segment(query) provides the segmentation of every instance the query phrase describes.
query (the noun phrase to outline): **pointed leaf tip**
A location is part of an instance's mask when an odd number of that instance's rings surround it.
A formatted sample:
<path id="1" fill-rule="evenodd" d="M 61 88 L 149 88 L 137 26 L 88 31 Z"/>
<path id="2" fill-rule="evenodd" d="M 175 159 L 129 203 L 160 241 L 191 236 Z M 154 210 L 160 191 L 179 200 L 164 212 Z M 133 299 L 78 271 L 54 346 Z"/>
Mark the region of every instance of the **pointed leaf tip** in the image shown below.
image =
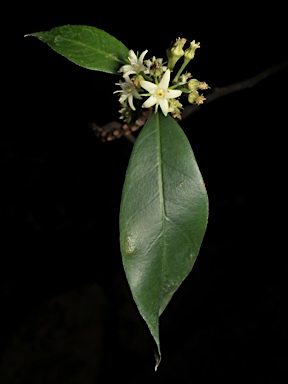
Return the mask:
<path id="1" fill-rule="evenodd" d="M 63 25 L 65 26 L 56 27 L 49 31 L 32 33 L 24 36 L 33 36 L 45 43 L 52 49 L 72 62 L 87 69 L 117 74 L 121 64 L 124 64 L 128 56 L 129 52 L 128 48 L 121 42 L 111 35 L 104 31 L 94 27 L 82 25 Z"/>

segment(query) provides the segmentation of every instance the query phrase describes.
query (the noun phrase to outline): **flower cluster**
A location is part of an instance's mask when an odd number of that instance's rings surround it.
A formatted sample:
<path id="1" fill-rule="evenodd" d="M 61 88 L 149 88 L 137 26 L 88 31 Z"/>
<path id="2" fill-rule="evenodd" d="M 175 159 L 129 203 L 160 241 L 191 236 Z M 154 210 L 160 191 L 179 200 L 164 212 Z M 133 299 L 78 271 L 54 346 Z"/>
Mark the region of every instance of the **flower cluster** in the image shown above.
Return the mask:
<path id="1" fill-rule="evenodd" d="M 143 51 L 140 56 L 130 49 L 127 64 L 123 65 L 119 70 L 123 77 L 124 81 L 120 80 L 117 84 L 121 89 L 114 92 L 120 94 L 119 101 L 121 105 L 120 113 L 123 120 L 126 124 L 132 124 L 134 119 L 138 117 L 141 112 L 141 108 L 147 109 L 155 106 L 155 112 L 157 112 L 160 106 L 162 112 L 166 117 L 169 112 L 175 118 L 181 119 L 181 112 L 183 106 L 178 99 L 181 95 L 186 96 L 189 103 L 194 104 L 202 104 L 206 98 L 199 91 L 209 89 L 208 85 L 193 78 L 190 72 L 183 72 L 187 65 L 194 57 L 195 50 L 201 46 L 193 40 L 190 44 L 189 48 L 184 51 L 183 48 L 187 40 L 179 37 L 166 51 L 168 60 L 166 64 L 162 58 L 157 58 L 154 56 L 150 59 L 144 60 L 148 50 Z M 181 57 L 183 57 L 183 63 L 173 79 L 171 81 L 171 75 L 174 71 L 175 66 Z"/>

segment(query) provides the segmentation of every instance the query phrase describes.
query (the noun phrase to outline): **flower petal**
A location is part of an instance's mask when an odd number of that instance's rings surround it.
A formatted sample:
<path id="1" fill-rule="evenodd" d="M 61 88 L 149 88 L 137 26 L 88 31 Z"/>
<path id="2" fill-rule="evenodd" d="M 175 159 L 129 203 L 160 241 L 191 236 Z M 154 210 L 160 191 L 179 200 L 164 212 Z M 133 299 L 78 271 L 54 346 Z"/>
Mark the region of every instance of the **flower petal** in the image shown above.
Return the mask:
<path id="1" fill-rule="evenodd" d="M 131 93 L 128 97 L 128 102 L 131 109 L 135 111 L 137 109 L 134 107 L 133 100 L 133 96 Z"/>
<path id="2" fill-rule="evenodd" d="M 126 94 L 122 94 L 119 99 L 120 104 L 123 104 L 127 98 L 129 96 Z"/>
<path id="3" fill-rule="evenodd" d="M 133 67 L 131 65 L 127 64 L 125 65 L 124 65 L 120 68 L 119 72 L 126 72 L 132 69 L 133 71 Z"/>
<path id="4" fill-rule="evenodd" d="M 169 109 L 169 107 L 167 99 L 163 98 L 165 99 L 158 99 L 158 102 L 161 108 L 164 115 L 167 116 Z"/>
<path id="5" fill-rule="evenodd" d="M 157 103 L 157 98 L 153 96 L 151 96 L 142 104 L 142 108 L 149 108 Z M 168 105 L 168 102 L 167 103 Z"/>
<path id="6" fill-rule="evenodd" d="M 142 52 L 138 60 L 139 64 L 142 65 L 143 63 L 144 56 L 145 56 L 148 51 L 149 50 L 146 50 Z"/>
<path id="7" fill-rule="evenodd" d="M 137 57 L 133 50 L 130 50 L 129 53 L 128 58 L 131 64 L 133 63 L 131 62 L 136 63 L 137 63 Z"/>
<path id="8" fill-rule="evenodd" d="M 131 74 L 136 74 L 136 71 L 133 69 L 130 70 L 125 72 L 124 72 L 123 76 L 126 82 L 130 81 L 128 80 L 127 80 Z"/>
<path id="9" fill-rule="evenodd" d="M 158 87 L 157 86 L 157 85 L 151 82 L 143 80 L 143 81 L 140 82 L 141 87 L 148 91 L 150 93 L 154 93 Z"/>
<path id="10" fill-rule="evenodd" d="M 182 93 L 182 91 L 178 90 L 167 90 L 166 93 L 165 97 L 168 99 L 172 98 L 176 98 L 180 96 Z"/>
<path id="11" fill-rule="evenodd" d="M 170 78 L 170 71 L 171 70 L 167 69 L 162 78 L 159 84 L 159 88 L 164 89 L 162 90 L 167 90 L 168 86 L 169 86 Z"/>
<path id="12" fill-rule="evenodd" d="M 141 95 L 140 95 L 136 89 L 133 89 L 132 92 L 132 96 L 137 99 L 142 99 Z"/>

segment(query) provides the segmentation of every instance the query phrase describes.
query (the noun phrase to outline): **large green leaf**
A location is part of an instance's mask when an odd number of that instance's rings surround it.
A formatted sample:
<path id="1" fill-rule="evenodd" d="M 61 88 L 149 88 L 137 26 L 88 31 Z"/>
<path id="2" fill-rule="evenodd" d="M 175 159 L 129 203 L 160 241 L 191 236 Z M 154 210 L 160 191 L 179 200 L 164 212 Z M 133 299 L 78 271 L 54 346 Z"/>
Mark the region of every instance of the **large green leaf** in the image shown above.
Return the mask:
<path id="1" fill-rule="evenodd" d="M 113 36 L 104 31 L 91 26 L 75 25 L 67 25 L 63 26 L 57 27 L 49 31 L 32 33 L 24 36 L 33 36 L 45 43 L 58 53 L 62 55 L 74 63 L 88 69 L 116 74 L 122 64 L 126 63 L 129 51 L 127 47 Z"/>
<path id="2" fill-rule="evenodd" d="M 127 169 L 123 188 L 120 209 L 120 245 L 124 269 L 134 300 L 156 343 L 159 355 L 156 361 L 156 370 L 161 358 L 159 335 L 159 317 L 180 285 L 190 272 L 198 254 L 206 229 L 208 217 L 208 198 L 204 183 L 188 139 L 181 128 L 171 116 L 166 117 L 161 113 L 153 113 L 138 136 L 133 148 Z"/>

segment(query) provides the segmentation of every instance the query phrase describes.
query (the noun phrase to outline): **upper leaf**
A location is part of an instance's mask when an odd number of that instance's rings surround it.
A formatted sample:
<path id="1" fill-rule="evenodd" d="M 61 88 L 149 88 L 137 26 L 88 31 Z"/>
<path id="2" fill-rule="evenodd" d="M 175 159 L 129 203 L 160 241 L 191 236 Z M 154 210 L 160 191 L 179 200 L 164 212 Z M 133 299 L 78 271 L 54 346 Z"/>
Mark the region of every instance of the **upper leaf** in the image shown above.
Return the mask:
<path id="1" fill-rule="evenodd" d="M 144 319 L 157 345 L 159 354 L 159 360 L 156 364 L 156 369 L 161 359 L 158 322 L 159 318 L 175 292 L 191 270 L 199 252 L 206 228 L 208 219 L 208 198 L 204 183 L 188 139 L 181 128 L 171 116 L 166 117 L 161 113 L 153 113 L 136 139 L 127 169 L 123 187 L 120 211 L 120 245 L 124 269 L 134 299 L 140 313 Z"/>
<path id="2" fill-rule="evenodd" d="M 32 33 L 24 36 L 34 36 L 51 47 L 55 51 L 74 63 L 87 69 L 116 74 L 121 65 L 125 64 L 129 53 L 128 48 L 121 42 L 106 32 L 91 26 L 73 25 L 66 25 L 64 26 L 57 27 L 49 31 Z"/>

